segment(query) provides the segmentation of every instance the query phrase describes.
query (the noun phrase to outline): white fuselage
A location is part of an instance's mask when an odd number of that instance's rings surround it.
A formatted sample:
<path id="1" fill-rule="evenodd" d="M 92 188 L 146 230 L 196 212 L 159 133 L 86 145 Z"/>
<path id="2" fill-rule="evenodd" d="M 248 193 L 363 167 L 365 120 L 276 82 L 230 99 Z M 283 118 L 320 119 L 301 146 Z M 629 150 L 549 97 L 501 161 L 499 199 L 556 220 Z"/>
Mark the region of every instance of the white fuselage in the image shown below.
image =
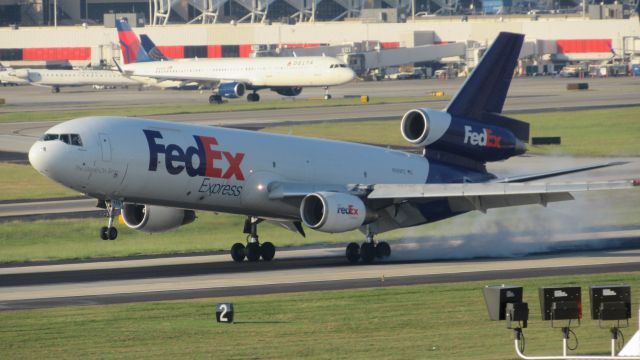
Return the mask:
<path id="1" fill-rule="evenodd" d="M 88 85 L 111 86 L 130 86 L 141 85 L 140 82 L 129 78 L 116 71 L 106 70 L 59 70 L 37 69 L 16 69 L 7 72 L 7 76 L 16 79 L 36 85 L 49 86 L 84 86 Z"/>
<path id="2" fill-rule="evenodd" d="M 327 57 L 265 57 L 261 58 L 236 58 L 175 60 L 134 63 L 121 66 L 127 75 L 140 76 L 164 79 L 222 82 L 236 81 L 259 87 L 294 87 L 317 86 L 330 86 L 343 84 L 352 80 L 355 76 L 354 72 L 338 59 Z"/>
<path id="3" fill-rule="evenodd" d="M 46 134 L 78 134 L 83 145 L 71 145 L 59 140 L 41 140 L 35 143 L 29 153 L 30 162 L 38 171 L 64 185 L 96 197 L 145 204 L 207 210 L 285 219 L 299 219 L 299 202 L 269 199 L 269 187 L 276 183 L 306 184 L 311 192 L 331 189 L 344 190 L 355 184 L 383 184 L 424 183 L 427 178 L 429 165 L 425 157 L 383 148 L 358 144 L 223 128 L 190 125 L 122 117 L 93 117 L 73 120 L 54 126 Z"/>

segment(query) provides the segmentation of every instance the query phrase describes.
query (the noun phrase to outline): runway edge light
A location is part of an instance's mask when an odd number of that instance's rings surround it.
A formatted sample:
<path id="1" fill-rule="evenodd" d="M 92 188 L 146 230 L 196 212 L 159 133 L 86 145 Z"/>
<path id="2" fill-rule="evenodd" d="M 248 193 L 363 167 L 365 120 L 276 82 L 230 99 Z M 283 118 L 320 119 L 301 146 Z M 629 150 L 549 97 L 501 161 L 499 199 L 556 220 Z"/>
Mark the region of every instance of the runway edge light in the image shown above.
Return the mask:
<path id="1" fill-rule="evenodd" d="M 522 302 L 523 290 L 522 286 L 512 286 L 504 285 L 488 285 L 483 288 L 483 294 L 490 320 L 494 321 L 507 320 L 507 327 L 512 329 L 512 322 L 522 322 L 522 327 L 526 328 L 529 312 L 527 303 Z"/>
<path id="2" fill-rule="evenodd" d="M 628 325 L 628 321 L 631 317 L 631 291 L 630 286 L 623 284 L 615 285 L 595 285 L 590 287 L 589 292 L 591 304 L 591 314 L 593 320 L 598 320 L 601 327 L 601 321 L 618 321 L 618 328 L 620 320 L 626 320 Z"/>

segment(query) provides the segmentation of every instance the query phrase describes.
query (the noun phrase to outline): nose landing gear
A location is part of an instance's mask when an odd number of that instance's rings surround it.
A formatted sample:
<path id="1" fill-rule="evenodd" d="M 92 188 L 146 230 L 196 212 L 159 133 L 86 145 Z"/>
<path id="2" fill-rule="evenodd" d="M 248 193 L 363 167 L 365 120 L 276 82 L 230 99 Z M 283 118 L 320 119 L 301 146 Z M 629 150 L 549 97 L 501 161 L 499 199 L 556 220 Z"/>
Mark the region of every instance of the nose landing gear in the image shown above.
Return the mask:
<path id="1" fill-rule="evenodd" d="M 257 225 L 264 220 L 254 217 L 250 217 L 245 220 L 244 233 L 249 234 L 246 246 L 240 243 L 235 243 L 232 247 L 230 252 L 233 260 L 237 262 L 242 262 L 245 258 L 251 262 L 256 262 L 261 258 L 265 261 L 270 261 L 274 258 L 276 250 L 275 246 L 270 242 L 265 242 L 260 244 L 257 232 Z"/>
<path id="2" fill-rule="evenodd" d="M 108 225 L 100 228 L 100 238 L 103 240 L 115 240 L 118 235 L 118 231 L 113 225 L 116 214 L 122 207 L 122 202 L 118 200 L 106 200 L 105 205 L 108 216 Z"/>

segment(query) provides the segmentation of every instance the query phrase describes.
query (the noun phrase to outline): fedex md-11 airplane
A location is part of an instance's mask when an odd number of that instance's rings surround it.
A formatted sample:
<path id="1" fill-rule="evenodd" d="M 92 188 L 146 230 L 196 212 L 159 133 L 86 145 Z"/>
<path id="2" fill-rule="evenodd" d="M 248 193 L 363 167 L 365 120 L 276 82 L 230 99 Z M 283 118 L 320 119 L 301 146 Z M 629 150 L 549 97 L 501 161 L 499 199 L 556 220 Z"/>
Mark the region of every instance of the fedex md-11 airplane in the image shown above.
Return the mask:
<path id="1" fill-rule="evenodd" d="M 327 91 L 329 86 L 342 85 L 354 79 L 356 74 L 345 64 L 336 58 L 322 56 L 298 57 L 229 58 L 203 59 L 188 59 L 155 61 L 146 51 L 126 20 L 118 19 L 116 23 L 124 64 L 120 68 L 124 76 L 138 76 L 163 80 L 172 80 L 205 84 L 214 90 L 214 94 L 209 97 L 209 103 L 221 103 L 223 98 L 240 98 L 247 92 L 247 100 L 251 102 L 260 101 L 259 90 L 269 89 L 283 96 L 298 96 L 304 87 L 325 87 L 325 98 L 330 97 Z"/>
<path id="2" fill-rule="evenodd" d="M 263 221 L 276 222 L 304 236 L 303 224 L 316 231 L 338 233 L 359 229 L 367 238 L 362 244 L 350 243 L 346 248 L 347 261 L 368 263 L 391 254 L 388 242 L 374 240 L 374 236 L 390 230 L 426 224 L 476 210 L 484 212 L 493 208 L 571 200 L 573 191 L 628 189 L 640 185 L 640 180 L 558 183 L 534 182 L 544 178 L 613 165 L 614 163 L 499 179 L 485 170 L 485 162 L 502 160 L 525 153 L 530 125 L 501 114 L 523 39 L 521 34 L 501 33 L 444 111 L 425 108 L 410 110 L 403 117 L 399 128 L 407 142 L 424 149 L 422 155 L 361 144 L 123 117 L 90 117 L 71 120 L 52 127 L 30 148 L 29 161 L 40 173 L 66 186 L 98 199 L 108 210 L 108 225 L 100 229 L 101 239 L 116 239 L 118 230 L 112 225 L 119 210 L 127 227 L 146 232 L 166 231 L 194 222 L 196 210 L 233 213 L 246 216 L 244 232 L 249 234 L 247 244 L 235 243 L 230 250 L 234 261 L 272 260 L 276 250 L 272 242 L 259 242 L 258 224 Z"/>

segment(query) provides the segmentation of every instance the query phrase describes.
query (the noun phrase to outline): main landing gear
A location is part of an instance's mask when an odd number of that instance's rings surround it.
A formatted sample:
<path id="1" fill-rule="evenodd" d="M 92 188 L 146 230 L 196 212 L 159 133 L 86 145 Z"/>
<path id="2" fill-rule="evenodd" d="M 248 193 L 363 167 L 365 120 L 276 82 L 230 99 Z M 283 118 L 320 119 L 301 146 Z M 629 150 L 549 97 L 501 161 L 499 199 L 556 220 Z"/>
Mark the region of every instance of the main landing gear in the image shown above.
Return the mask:
<path id="1" fill-rule="evenodd" d="M 105 206 L 107 211 L 108 217 L 108 225 L 101 228 L 100 231 L 100 238 L 103 240 L 115 240 L 118 235 L 117 229 L 113 225 L 117 210 L 118 212 L 122 207 L 122 203 L 118 200 L 112 200 L 110 201 L 105 201 Z"/>
<path id="2" fill-rule="evenodd" d="M 209 98 L 209 103 L 212 104 L 220 104 L 223 102 L 222 97 L 223 96 L 217 95 L 211 95 Z"/>
<path id="3" fill-rule="evenodd" d="M 247 101 L 250 102 L 257 102 L 261 99 L 260 98 L 259 94 L 254 91 L 254 92 L 247 94 Z"/>
<path id="4" fill-rule="evenodd" d="M 363 263 L 372 263 L 375 258 L 381 259 L 389 257 L 391 253 L 391 249 L 388 243 L 383 241 L 375 243 L 373 233 L 368 233 L 366 242 L 363 242 L 361 246 L 354 242 L 350 243 L 346 248 L 346 257 L 350 263 L 356 263 L 361 259 Z"/>
<path id="5" fill-rule="evenodd" d="M 51 92 L 54 93 L 59 93 L 60 91 L 60 87 L 58 86 L 54 86 L 51 88 Z"/>
<path id="6" fill-rule="evenodd" d="M 241 262 L 246 258 L 249 262 L 256 262 L 261 258 L 265 261 L 271 261 L 275 255 L 276 249 L 274 245 L 270 242 L 259 243 L 257 231 L 257 225 L 263 220 L 255 217 L 250 217 L 245 220 L 244 233 L 249 234 L 247 237 L 247 244 L 246 246 L 241 243 L 235 243 L 231 249 L 231 255 L 234 261 Z"/>

